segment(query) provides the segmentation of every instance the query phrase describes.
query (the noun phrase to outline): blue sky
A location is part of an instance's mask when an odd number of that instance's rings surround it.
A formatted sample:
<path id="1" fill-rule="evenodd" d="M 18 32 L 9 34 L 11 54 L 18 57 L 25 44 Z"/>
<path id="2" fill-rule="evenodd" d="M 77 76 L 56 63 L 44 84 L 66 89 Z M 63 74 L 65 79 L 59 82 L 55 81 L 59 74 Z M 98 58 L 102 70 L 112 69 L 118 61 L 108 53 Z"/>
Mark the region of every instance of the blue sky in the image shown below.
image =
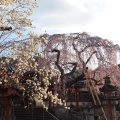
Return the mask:
<path id="1" fill-rule="evenodd" d="M 66 33 L 83 32 L 83 31 L 87 32 L 91 35 L 94 36 L 98 36 L 108 40 L 112 41 L 116 44 L 119 44 L 120 46 L 120 33 L 119 35 L 120 29 L 120 4 L 120 0 L 38 0 L 39 4 L 39 8 L 35 9 L 33 16 L 32 14 L 33 24 L 36 25 L 35 33 L 36 32 L 40 34 L 46 33 L 45 32 L 45 31 L 49 34 Z"/>

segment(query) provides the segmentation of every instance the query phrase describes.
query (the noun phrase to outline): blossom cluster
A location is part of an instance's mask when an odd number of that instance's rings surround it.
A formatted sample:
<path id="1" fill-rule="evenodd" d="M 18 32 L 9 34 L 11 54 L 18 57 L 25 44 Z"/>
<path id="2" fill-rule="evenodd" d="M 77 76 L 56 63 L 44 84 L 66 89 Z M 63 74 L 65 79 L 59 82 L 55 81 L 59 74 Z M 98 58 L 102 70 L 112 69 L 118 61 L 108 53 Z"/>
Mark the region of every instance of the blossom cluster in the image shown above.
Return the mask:
<path id="1" fill-rule="evenodd" d="M 28 17 L 33 14 L 33 9 L 39 6 L 38 5 L 38 4 L 36 0 L 0 0 L 0 19 L 1 17 L 0 22 L 0 27 L 6 28 L 11 26 L 12 30 L 5 31 L 3 28 L 3 30 L 0 34 L 1 41 L 3 41 L 3 40 L 7 42 L 10 41 L 14 40 L 18 39 L 17 40 L 21 39 L 22 36 L 26 34 L 27 36 L 27 31 L 25 33 L 25 29 L 26 30 L 28 30 L 29 32 L 28 27 L 34 27 L 32 23 L 32 20 Z M 9 36 L 13 35 L 12 36 L 12 37 Z"/>
<path id="2" fill-rule="evenodd" d="M 9 86 L 16 89 L 23 91 L 23 96 L 28 97 L 28 101 L 30 102 L 34 100 L 37 101 L 41 102 L 42 105 L 47 109 L 47 108 L 44 103 L 44 100 L 50 98 L 53 103 L 66 106 L 65 102 L 58 98 L 58 94 L 54 94 L 49 90 L 49 86 L 52 84 L 56 86 L 59 84 L 60 78 L 60 74 L 56 69 L 52 69 L 50 65 L 51 64 L 45 65 L 45 63 L 41 64 L 38 60 L 43 60 L 43 62 L 45 62 L 46 56 L 44 52 L 43 51 L 48 42 L 48 40 L 41 36 L 37 34 L 30 32 L 29 33 L 26 31 L 30 31 L 26 28 L 34 27 L 32 24 L 32 20 L 28 17 L 33 13 L 33 9 L 38 6 L 36 0 L 0 0 L 0 29 L 1 27 L 0 34 L 1 46 L 3 46 L 3 49 L 0 49 L 0 54 L 2 55 L 0 58 L 0 70 L 1 72 L 0 87 L 2 86 L 6 88 Z M 36 73 L 33 77 L 29 76 L 25 77 L 25 73 L 33 71 Z M 10 28 L 11 29 L 6 29 L 6 28 Z M 1 53 L 4 51 L 4 54 Z"/>
<path id="3" fill-rule="evenodd" d="M 32 101 L 40 102 L 43 106 L 43 107 L 47 109 L 47 107 L 44 102 L 45 99 L 51 99 L 51 103 L 52 102 L 55 104 L 63 105 L 66 106 L 65 102 L 63 102 L 59 97 L 58 99 L 58 94 L 54 94 L 49 88 L 52 83 L 53 86 L 59 84 L 60 80 L 60 75 L 59 71 L 50 67 L 50 65 L 44 66 L 42 66 L 43 65 L 39 63 L 39 59 L 43 59 L 45 60 L 43 52 L 41 52 L 42 46 L 45 44 L 47 44 L 47 40 L 45 38 L 41 37 L 40 36 L 33 33 L 30 33 L 30 35 L 29 40 L 18 42 L 20 43 L 13 43 L 8 49 L 8 54 L 9 58 L 5 58 L 5 60 L 4 61 L 1 57 L 1 68 L 5 70 L 6 71 L 6 75 L 4 76 L 3 74 L 3 79 L 0 83 L 0 85 L 7 87 L 10 86 L 19 90 L 22 91 L 23 96 L 28 98 L 28 102 L 31 103 L 32 103 Z M 6 65 L 12 65 L 13 63 L 14 68 L 9 72 L 9 76 L 7 73 Z M 31 73 L 27 75 L 26 75 L 29 71 Z M 34 74 L 32 77 L 31 74 L 34 73 Z"/>

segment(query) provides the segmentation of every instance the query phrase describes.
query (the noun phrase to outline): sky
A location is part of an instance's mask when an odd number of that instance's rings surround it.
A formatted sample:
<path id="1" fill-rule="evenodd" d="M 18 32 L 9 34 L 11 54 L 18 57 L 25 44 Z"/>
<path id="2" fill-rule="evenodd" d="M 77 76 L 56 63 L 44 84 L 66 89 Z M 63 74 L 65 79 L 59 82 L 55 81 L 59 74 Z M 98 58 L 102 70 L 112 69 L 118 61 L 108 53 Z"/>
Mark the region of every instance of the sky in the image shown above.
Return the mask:
<path id="1" fill-rule="evenodd" d="M 98 36 L 104 39 L 109 39 L 107 40 L 113 41 L 114 44 L 119 44 L 120 46 L 120 33 L 119 35 L 120 29 L 120 0 L 38 0 L 39 6 L 40 7 L 36 8 L 32 16 L 33 22 L 33 23 L 36 27 L 35 32 L 39 34 L 47 33 L 50 34 L 56 34 L 69 33 L 73 33 L 80 32 L 78 33 L 86 32 L 90 34 L 92 36 Z"/>

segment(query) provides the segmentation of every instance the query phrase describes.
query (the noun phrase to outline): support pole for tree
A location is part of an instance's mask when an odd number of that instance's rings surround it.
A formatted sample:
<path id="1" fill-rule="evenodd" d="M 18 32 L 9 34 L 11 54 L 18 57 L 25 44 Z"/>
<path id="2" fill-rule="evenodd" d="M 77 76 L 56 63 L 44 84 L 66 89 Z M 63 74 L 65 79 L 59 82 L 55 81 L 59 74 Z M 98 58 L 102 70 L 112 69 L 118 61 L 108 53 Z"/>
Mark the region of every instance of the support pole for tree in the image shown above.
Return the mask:
<path id="1" fill-rule="evenodd" d="M 87 83 L 88 84 L 88 87 L 92 96 L 93 101 L 96 106 L 96 104 L 97 103 L 95 99 L 95 96 L 97 97 L 97 100 L 100 106 L 101 105 L 101 103 L 98 96 L 97 93 L 91 80 L 90 76 L 87 70 L 88 68 L 86 66 L 87 63 L 88 63 L 94 53 L 96 53 L 96 51 L 92 52 L 92 54 L 90 55 L 90 57 L 87 59 L 87 61 L 85 62 L 81 59 L 80 55 L 81 55 L 81 54 L 85 49 L 87 49 L 89 46 L 87 46 L 81 52 L 79 51 L 75 48 L 74 42 L 73 42 L 73 48 L 77 52 L 79 60 L 83 64 L 83 72 L 84 72 L 85 76 L 86 77 Z M 103 107 L 101 107 L 101 111 L 102 111 L 105 119 L 105 120 L 107 120 L 107 118 L 104 110 Z M 93 92 L 95 93 L 95 96 L 94 96 Z"/>
<path id="2" fill-rule="evenodd" d="M 87 70 L 85 70 L 85 73 L 86 73 L 86 78 L 90 89 L 90 93 L 92 93 L 92 96 L 94 96 L 95 93 L 95 96 L 96 96 L 99 105 L 101 105 L 100 99 L 99 99 L 96 89 L 95 89 L 94 85 L 93 85 L 92 80 L 90 78 L 89 74 Z M 101 107 L 101 110 L 104 116 L 105 120 L 109 120 L 107 118 L 104 110 L 103 107 Z M 93 99 L 96 102 L 95 97 L 92 97 Z M 93 92 L 92 92 L 92 88 L 93 88 Z M 90 85 L 90 84 L 92 84 Z M 94 92 L 94 94 L 93 93 Z M 92 87 L 92 88 L 91 88 Z"/>

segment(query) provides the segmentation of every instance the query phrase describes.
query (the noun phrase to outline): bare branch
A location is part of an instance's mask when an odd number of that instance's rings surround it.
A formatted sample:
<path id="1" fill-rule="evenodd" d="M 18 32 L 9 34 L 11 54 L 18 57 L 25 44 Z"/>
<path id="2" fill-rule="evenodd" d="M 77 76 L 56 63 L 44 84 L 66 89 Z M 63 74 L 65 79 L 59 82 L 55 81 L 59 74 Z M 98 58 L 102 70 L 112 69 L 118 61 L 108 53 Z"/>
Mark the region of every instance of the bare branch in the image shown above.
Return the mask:
<path id="1" fill-rule="evenodd" d="M 98 52 L 96 51 L 92 52 L 92 53 L 88 59 L 87 58 L 86 64 L 89 62 L 94 53 Z"/>
<path id="2" fill-rule="evenodd" d="M 69 87 L 81 80 L 85 80 L 85 76 L 83 72 L 82 74 L 78 76 L 78 77 L 73 80 L 70 81 L 66 83 L 66 86 Z"/>
<path id="3" fill-rule="evenodd" d="M 57 62 L 56 60 L 55 64 L 58 68 L 63 76 L 64 73 L 64 70 L 62 68 L 59 64 L 60 52 L 59 50 L 55 49 L 53 49 L 52 52 L 57 52 Z"/>
<path id="4" fill-rule="evenodd" d="M 74 65 L 73 69 L 71 70 L 72 71 L 64 75 L 69 75 L 74 73 L 76 69 L 77 65 L 77 62 L 73 63 L 67 63 L 70 64 Z"/>
<path id="5" fill-rule="evenodd" d="M 12 27 L 0 27 L 0 31 L 8 31 L 12 30 Z"/>

